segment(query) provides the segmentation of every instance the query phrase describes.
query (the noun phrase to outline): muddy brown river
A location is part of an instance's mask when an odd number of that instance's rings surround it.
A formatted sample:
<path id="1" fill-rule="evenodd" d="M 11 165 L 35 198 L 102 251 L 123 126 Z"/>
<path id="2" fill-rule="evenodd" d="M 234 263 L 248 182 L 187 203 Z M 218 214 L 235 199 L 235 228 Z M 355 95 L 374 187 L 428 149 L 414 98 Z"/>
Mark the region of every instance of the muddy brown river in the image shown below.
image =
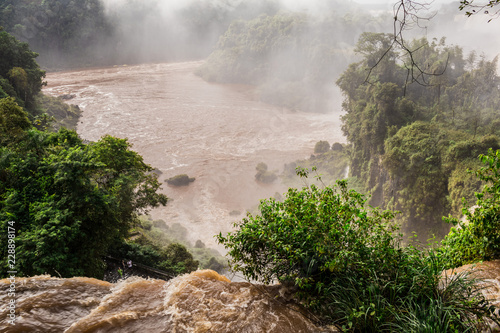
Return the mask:
<path id="1" fill-rule="evenodd" d="M 48 73 L 46 79 L 48 83 L 43 92 L 53 95 L 72 94 L 76 96 L 70 103 L 79 105 L 84 112 L 77 130 L 83 139 L 96 140 L 107 134 L 128 139 L 133 145 L 133 149 L 142 155 L 147 163 L 161 171 L 160 181 L 179 174 L 186 174 L 197 179 L 187 187 L 171 187 L 164 183 L 162 191 L 171 199 L 167 206 L 155 209 L 150 213 L 154 219 L 164 219 L 168 224 L 179 223 L 188 229 L 190 241 L 202 240 L 206 245 L 222 250 L 215 242 L 214 235 L 231 230 L 233 222 L 241 219 L 247 210 L 257 207 L 260 199 L 286 192 L 286 188 L 279 180 L 269 186 L 255 182 L 256 166 L 260 161 L 266 163 L 270 170 L 283 171 L 283 164 L 310 156 L 317 141 L 326 140 L 331 143 L 344 141 L 340 128 L 340 99 L 334 103 L 339 107 L 330 114 L 318 114 L 294 112 L 260 102 L 255 98 L 252 87 L 208 83 L 192 73 L 203 62 L 184 62 L 180 63 L 150 64 Z"/>

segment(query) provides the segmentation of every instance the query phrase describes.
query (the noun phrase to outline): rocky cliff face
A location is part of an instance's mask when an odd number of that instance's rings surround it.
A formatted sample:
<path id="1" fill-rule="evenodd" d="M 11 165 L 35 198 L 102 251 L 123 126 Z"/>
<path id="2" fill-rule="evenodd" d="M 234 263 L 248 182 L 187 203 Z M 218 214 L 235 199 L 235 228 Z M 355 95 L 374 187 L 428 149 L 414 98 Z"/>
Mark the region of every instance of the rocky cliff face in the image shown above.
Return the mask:
<path id="1" fill-rule="evenodd" d="M 254 285 L 246 282 L 232 282 L 213 271 L 205 270 L 178 277 L 168 281 L 137 278 L 133 277 L 115 284 L 88 278 L 61 279 L 44 276 L 16 279 L 16 320 L 14 325 L 9 324 L 8 311 L 3 308 L 0 314 L 0 332 L 64 332 L 68 333 L 85 332 L 146 332 L 151 333 L 166 332 L 253 332 L 257 333 L 266 332 L 280 333 L 301 332 L 329 332 L 333 331 L 316 326 L 312 317 L 279 295 L 279 288 Z M 0 280 L 1 290 L 8 290 L 11 280 Z M 6 292 L 0 295 L 2 307 L 10 301 Z"/>

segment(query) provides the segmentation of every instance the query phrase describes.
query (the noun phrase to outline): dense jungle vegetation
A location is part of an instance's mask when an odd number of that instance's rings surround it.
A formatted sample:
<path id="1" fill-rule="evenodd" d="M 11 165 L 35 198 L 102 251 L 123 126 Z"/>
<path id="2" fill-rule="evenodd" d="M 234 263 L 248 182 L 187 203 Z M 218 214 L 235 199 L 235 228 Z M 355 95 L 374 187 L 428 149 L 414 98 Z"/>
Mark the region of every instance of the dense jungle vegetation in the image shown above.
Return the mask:
<path id="1" fill-rule="evenodd" d="M 80 115 L 80 111 L 78 107 L 73 105 L 70 106 L 63 102 L 59 99 L 44 95 L 39 92 L 45 83 L 43 80 L 45 76 L 45 72 L 41 70 L 35 59 L 39 55 L 31 51 L 28 44 L 20 42 L 0 27 L 0 49 L 1 53 L 0 62 L 0 98 L 5 98 L 10 97 L 14 103 L 24 108 L 31 123 L 40 129 L 51 127 L 58 128 L 64 125 L 66 128 L 75 128 L 78 119 Z"/>
<path id="2" fill-rule="evenodd" d="M 285 165 L 285 176 L 298 165 L 297 173 L 308 184 L 300 190 L 290 188 L 283 199 L 262 200 L 258 214 L 251 214 L 234 225 L 236 231 L 218 235 L 218 241 L 228 249 L 232 268 L 249 278 L 267 283 L 277 280 L 294 290 L 296 298 L 326 321 L 348 332 L 480 332 L 487 317 L 498 321 L 493 309 L 473 285 L 477 282 L 467 272 L 450 277 L 443 276 L 443 270 L 485 260 L 500 259 L 498 231 L 500 219 L 500 146 L 499 82 L 497 72 L 497 58 L 490 60 L 473 52 L 465 56 L 460 46 L 446 44 L 446 40 L 415 39 L 407 45 L 412 54 L 393 47 L 393 34 L 362 33 L 354 50 L 360 57 L 360 61 L 350 64 L 337 81 L 344 95 L 343 131 L 348 141 L 347 145 L 330 145 L 324 141 L 319 141 L 310 160 Z M 258 55 L 252 47 L 260 44 L 245 42 L 231 42 L 232 52 L 214 54 L 226 62 L 233 71 L 245 71 L 245 61 L 231 61 Z M 372 193 L 368 197 L 348 188 L 347 181 L 325 182 L 318 175 L 316 183 L 308 178 L 310 172 L 299 167 L 317 165 L 331 177 L 345 170 L 345 158 L 349 160 L 350 177 L 362 191 Z M 249 37 L 258 26 L 255 21 L 246 23 Z M 466 222 L 458 220 L 464 214 Z"/>
<path id="3" fill-rule="evenodd" d="M 5 0 L 0 3 L 0 25 L 20 40 L 29 43 L 32 49 L 40 54 L 39 62 L 44 68 L 54 69 L 160 61 L 167 61 L 205 58 L 212 50 L 219 37 L 234 19 L 250 19 L 264 13 L 271 15 L 279 10 L 278 4 L 271 0 L 261 0 L 246 2 L 235 0 L 193 1 L 179 8 L 169 2 L 132 0 L 115 2 L 106 7 L 101 0 Z"/>
<path id="4" fill-rule="evenodd" d="M 415 231 L 424 240 L 435 235 L 440 239 L 450 230 L 441 217 L 450 214 L 458 218 L 461 214 L 461 198 L 471 201 L 475 192 L 480 190 L 480 183 L 471 175 L 466 170 L 479 167 L 478 155 L 499 148 L 500 122 L 499 106 L 500 100 L 499 78 L 496 72 L 497 58 L 489 60 L 474 53 L 465 56 L 460 46 L 446 45 L 445 41 L 419 39 L 412 42 L 412 47 L 419 50 L 412 55 L 421 68 L 426 68 L 427 74 L 420 76 L 420 82 L 408 82 L 408 60 L 395 49 L 388 52 L 379 64 L 369 72 L 373 65 L 387 49 L 393 35 L 388 34 L 363 33 L 355 50 L 364 57 L 361 61 L 350 65 L 337 81 L 345 96 L 344 105 L 343 130 L 350 144 L 349 152 L 351 176 L 357 177 L 372 194 L 370 204 L 403 212 L 397 218 L 407 232 Z"/>
<path id="5" fill-rule="evenodd" d="M 167 197 L 156 192 L 161 186 L 152 167 L 144 163 L 142 157 L 132 150 L 127 140 L 108 136 L 103 137 L 97 142 L 84 143 L 75 131 L 60 126 L 75 123 L 79 115 L 71 113 L 72 109 L 60 100 L 41 94 L 45 72 L 41 70 L 35 60 L 38 55 L 29 49 L 28 44 L 20 42 L 4 31 L 0 30 L 0 227 L 6 237 L 9 230 L 15 230 L 15 238 L 4 237 L 0 238 L 2 275 L 7 276 L 9 252 L 15 245 L 15 268 L 20 276 L 29 276 L 48 273 L 54 276 L 89 276 L 102 278 L 105 267 L 103 256 L 117 254 L 167 271 L 173 275 L 189 272 L 198 268 L 199 264 L 221 270 L 224 264 L 219 255 L 201 245 L 194 249 L 201 262 L 194 260 L 192 253 L 185 249 L 189 244 L 183 239 L 158 235 L 158 229 L 141 233 L 133 239 L 128 238 L 139 224 L 139 215 L 146 213 L 149 208 L 167 204 Z M 168 228 L 162 220 L 163 228 Z"/>
<path id="6" fill-rule="evenodd" d="M 332 186 L 305 186 L 301 190 L 290 188 L 282 200 L 270 199 L 261 201 L 259 214 L 248 216 L 235 224 L 235 231 L 225 235 L 219 234 L 218 239 L 229 251 L 232 269 L 243 273 L 247 278 L 266 283 L 278 281 L 293 290 L 295 297 L 326 323 L 333 324 L 345 332 L 481 332 L 487 319 L 499 321 L 493 307 L 488 303 L 477 286 L 478 281 L 467 271 L 451 276 L 443 274 L 444 270 L 468 263 L 500 258 L 498 229 L 500 221 L 500 150 L 491 150 L 485 155 L 481 155 L 482 168 L 475 173 L 485 185 L 482 192 L 476 194 L 476 209 L 471 213 L 469 205 L 464 204 L 464 212 L 468 218 L 468 224 L 459 225 L 457 220 L 450 221 L 457 225 L 442 242 L 427 250 L 407 243 L 394 222 L 395 212 L 366 207 L 366 196 L 348 188 L 345 179 Z M 299 168 L 297 173 L 306 180 L 310 172 Z"/>

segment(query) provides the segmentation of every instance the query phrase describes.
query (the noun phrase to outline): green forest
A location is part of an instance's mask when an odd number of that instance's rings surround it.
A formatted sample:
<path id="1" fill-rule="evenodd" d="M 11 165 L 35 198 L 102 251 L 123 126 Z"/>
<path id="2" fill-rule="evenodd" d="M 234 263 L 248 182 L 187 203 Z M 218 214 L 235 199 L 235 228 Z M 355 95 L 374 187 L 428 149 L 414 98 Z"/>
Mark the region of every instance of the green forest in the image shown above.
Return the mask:
<path id="1" fill-rule="evenodd" d="M 335 80 L 350 63 L 355 55 L 353 51 L 357 37 L 365 30 L 379 30 L 385 20 L 381 17 L 373 17 L 362 12 L 355 15 L 342 15 L 335 11 L 320 20 L 312 16 L 302 13 L 279 12 L 275 15 L 262 15 L 252 20 L 245 21 L 241 20 L 233 22 L 218 42 L 215 50 L 197 73 L 206 80 L 223 83 L 243 83 L 257 86 L 259 99 L 268 103 L 284 106 L 292 110 L 315 112 L 331 111 L 330 101 Z"/>
<path id="2" fill-rule="evenodd" d="M 2 236 L 1 264 L 4 277 L 9 269 L 9 251 L 15 246 L 15 266 L 20 276 L 47 274 L 63 277 L 82 276 L 102 278 L 106 268 L 103 258 L 107 256 L 130 259 L 167 272 L 173 276 L 195 270 L 199 267 L 222 270 L 225 262 L 218 253 L 200 244 L 193 246 L 186 240 L 185 229 L 179 226 L 168 227 L 163 220 L 155 224 L 144 217 L 149 209 L 167 203 L 167 196 L 158 193 L 160 184 L 152 167 L 144 163 L 142 157 L 132 150 L 127 140 L 106 135 L 96 142 L 84 142 L 74 130 L 80 114 L 78 107 L 65 104 L 61 99 L 41 94 L 45 73 L 36 62 L 38 54 L 30 51 L 29 45 L 0 30 L 1 70 L 0 75 L 0 215 L 2 232 L 7 236 L 10 230 L 15 230 L 15 241 Z"/>
<path id="3" fill-rule="evenodd" d="M 277 280 L 295 290 L 297 299 L 326 321 L 348 332 L 452 332 L 479 331 L 486 318 L 498 320 L 493 309 L 475 287 L 476 280 L 466 271 L 443 283 L 443 271 L 468 264 L 500 258 L 499 244 L 500 200 L 499 82 L 497 72 L 497 58 L 490 60 L 473 52 L 465 55 L 459 46 L 447 45 L 445 39 L 437 40 L 418 39 L 411 41 L 411 53 L 390 46 L 394 37 L 390 34 L 366 32 L 361 35 L 354 51 L 362 58 L 349 66 L 336 81 L 344 95 L 343 131 L 348 141 L 347 145 L 319 141 L 310 159 L 285 165 L 286 180 L 294 168 L 307 185 L 301 189 L 290 188 L 282 200 L 272 198 L 261 201 L 260 211 L 234 224 L 235 231 L 225 235 L 219 234 L 218 239 L 229 251 L 232 269 L 239 271 L 249 278 L 266 283 Z M 349 166 L 349 179 L 335 181 L 345 169 L 346 160 Z"/>
<path id="4" fill-rule="evenodd" d="M 209 81 L 257 86 L 260 100 L 296 110 L 325 113 L 334 83 L 343 94 L 342 128 L 347 144 L 318 141 L 312 159 L 285 164 L 285 184 L 293 172 L 307 184 L 301 188 L 290 188 L 282 197 L 262 200 L 258 210 L 234 224 L 234 232 L 214 236 L 227 249 L 231 269 L 251 280 L 266 283 L 278 282 L 290 288 L 296 301 L 312 312 L 321 324 L 333 325 L 345 332 L 479 332 L 491 320 L 500 320 L 477 286 L 479 280 L 466 271 L 450 277 L 442 272 L 468 264 L 500 258 L 500 79 L 497 73 L 498 61 L 447 43 L 445 39 L 418 38 L 407 42 L 408 50 L 393 47 L 394 35 L 378 31 L 383 17 L 348 15 L 341 11 L 318 20 L 307 14 L 280 11 L 275 2 L 261 0 L 255 5 L 220 6 L 196 1 L 178 11 L 180 20 L 191 28 L 180 34 L 168 33 L 162 43 L 174 50 L 184 38 L 201 38 L 207 42 L 194 49 L 180 49 L 164 54 L 165 48 L 153 48 L 146 57 L 126 50 L 138 49 L 140 36 L 132 33 L 159 4 L 131 0 L 117 12 L 109 13 L 100 1 L 13 1 L 0 3 L 0 119 L 0 232 L 0 265 L 6 278 L 15 247 L 15 266 L 20 277 L 46 274 L 62 277 L 84 276 L 102 278 L 106 272 L 105 257 L 128 258 L 175 276 L 201 268 L 224 271 L 224 259 L 200 241 L 189 245 L 186 228 L 147 217 L 150 209 L 167 204 L 169 199 L 161 192 L 157 174 L 126 140 L 107 135 L 95 142 L 82 141 L 75 130 L 80 113 L 79 107 L 41 93 L 46 73 L 38 63 L 39 53 L 45 68 L 111 65 L 117 62 L 161 61 L 209 57 L 197 74 Z M 275 181 L 278 176 L 263 163 L 257 165 L 256 179 L 262 183 Z M 134 12 L 139 20 L 120 26 L 120 20 Z M 153 28 L 169 28 L 157 17 L 149 22 Z M 215 16 L 217 24 L 208 29 Z"/>
<path id="5" fill-rule="evenodd" d="M 202 59 L 209 55 L 217 41 L 233 20 L 253 18 L 261 14 L 275 14 L 280 8 L 274 0 L 256 0 L 249 3 L 236 0 L 192 1 L 180 8 L 174 8 L 169 16 L 164 15 L 165 8 L 169 8 L 169 2 L 133 0 L 121 1 L 119 6 L 106 7 L 102 0 L 5 0 L 0 3 L 0 26 L 20 40 L 29 43 L 32 49 L 40 54 L 39 62 L 42 67 L 54 70 L 80 67 L 167 61 L 193 59 Z"/>
<path id="6" fill-rule="evenodd" d="M 460 47 L 446 45 L 445 39 L 429 41 L 425 39 L 414 40 L 412 47 L 419 50 L 412 55 L 421 68 L 428 68 L 428 73 L 422 74 L 421 82 L 408 82 L 408 69 L 403 65 L 409 62 L 396 50 L 387 53 L 381 62 L 370 72 L 368 70 L 391 42 L 392 36 L 387 34 L 365 33 L 361 37 L 355 50 L 364 56 L 362 61 L 352 64 L 339 78 L 338 83 L 346 98 L 344 102 L 343 131 L 349 143 L 350 173 L 364 184 L 364 189 L 372 194 L 369 204 L 403 212 L 397 218 L 407 232 L 416 231 L 423 241 L 433 236 L 441 238 L 449 231 L 449 225 L 442 222 L 442 216 L 451 215 L 458 218 L 462 213 L 462 198 L 473 204 L 474 192 L 480 191 L 481 183 L 471 174 L 466 173 L 468 169 L 476 170 L 480 165 L 479 154 L 487 154 L 489 149 L 499 149 L 500 121 L 498 108 L 500 100 L 499 79 L 496 72 L 497 58 L 489 60 L 474 53 L 465 56 Z"/>

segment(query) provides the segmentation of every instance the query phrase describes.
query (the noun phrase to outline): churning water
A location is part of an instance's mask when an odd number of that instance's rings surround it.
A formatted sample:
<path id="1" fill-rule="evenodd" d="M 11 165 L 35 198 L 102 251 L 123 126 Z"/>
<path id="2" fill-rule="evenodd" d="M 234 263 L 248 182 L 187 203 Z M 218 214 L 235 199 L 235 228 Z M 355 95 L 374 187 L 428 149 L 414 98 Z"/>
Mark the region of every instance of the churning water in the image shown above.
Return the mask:
<path id="1" fill-rule="evenodd" d="M 156 333 L 203 333 L 207 332 L 228 333 L 272 333 L 327 332 L 315 325 L 308 314 L 279 296 L 279 290 L 275 287 L 256 286 L 245 282 L 231 282 L 214 271 L 206 270 L 193 273 L 175 278 L 169 281 L 133 278 L 114 284 L 88 278 L 61 279 L 44 276 L 16 279 L 17 305 L 17 319 L 14 326 L 7 323 L 6 311 L 0 312 L 0 333 L 13 333 L 30 332 L 43 333 L 118 333 L 135 333 L 139 332 Z M 4 290 L 8 288 L 9 280 L 0 280 L 0 287 Z M 4 305 L 6 293 L 0 293 L 0 302 Z"/>
<path id="2" fill-rule="evenodd" d="M 242 218 L 246 210 L 255 207 L 259 200 L 285 191 L 286 187 L 278 182 L 264 185 L 254 181 L 256 164 L 264 161 L 271 170 L 281 171 L 284 164 L 310 155 L 317 140 L 342 141 L 339 116 L 340 111 L 330 114 L 311 114 L 296 112 L 262 103 L 255 99 L 252 87 L 237 85 L 224 85 L 207 83 L 192 73 L 202 62 L 139 65 L 52 73 L 47 74 L 48 85 L 43 92 L 56 96 L 67 94 L 76 95 L 70 102 L 79 106 L 84 112 L 77 130 L 82 138 L 94 141 L 107 134 L 128 139 L 148 163 L 162 172 L 160 180 L 184 173 L 197 179 L 188 186 L 177 188 L 164 185 L 162 191 L 172 199 L 166 206 L 151 211 L 153 218 L 181 224 L 188 230 L 191 241 L 201 240 L 211 247 L 216 247 L 214 234 L 231 230 L 234 221 Z M 0 312 L 0 332 L 90 332 L 197 332 L 256 332 L 323 332 L 312 317 L 284 297 L 280 286 L 258 286 L 245 282 L 232 282 L 212 271 L 199 271 L 167 281 L 132 278 L 113 284 L 89 278 L 61 279 L 45 276 L 16 279 L 16 326 L 8 325 L 7 311 Z M 7 292 L 0 293 L 0 304 L 7 305 Z M 9 289 L 10 280 L 0 280 L 0 288 Z"/>
<path id="3" fill-rule="evenodd" d="M 295 112 L 256 101 L 251 87 L 239 85 L 224 85 L 207 83 L 192 73 L 202 62 L 192 62 L 136 65 L 52 73 L 47 74 L 48 85 L 43 92 L 53 95 L 72 94 L 77 96 L 69 102 L 78 105 L 84 112 L 77 130 L 82 138 L 94 141 L 107 134 L 129 139 L 134 149 L 142 155 L 147 163 L 162 171 L 161 180 L 184 173 L 197 179 L 187 187 L 175 188 L 165 185 L 163 190 L 172 200 L 165 207 L 153 210 L 150 214 L 156 219 L 160 218 L 170 223 L 179 223 L 188 229 L 192 243 L 199 239 L 209 246 L 216 247 L 213 235 L 231 230 L 233 222 L 242 218 L 247 210 L 255 207 L 261 199 L 284 193 L 287 188 L 277 182 L 270 185 L 263 185 L 255 182 L 256 166 L 260 161 L 266 163 L 270 170 L 282 171 L 284 163 L 307 157 L 312 153 L 315 143 L 320 140 L 344 142 L 340 129 L 340 101 L 335 101 L 339 109 L 330 114 L 316 114 Z"/>

